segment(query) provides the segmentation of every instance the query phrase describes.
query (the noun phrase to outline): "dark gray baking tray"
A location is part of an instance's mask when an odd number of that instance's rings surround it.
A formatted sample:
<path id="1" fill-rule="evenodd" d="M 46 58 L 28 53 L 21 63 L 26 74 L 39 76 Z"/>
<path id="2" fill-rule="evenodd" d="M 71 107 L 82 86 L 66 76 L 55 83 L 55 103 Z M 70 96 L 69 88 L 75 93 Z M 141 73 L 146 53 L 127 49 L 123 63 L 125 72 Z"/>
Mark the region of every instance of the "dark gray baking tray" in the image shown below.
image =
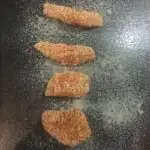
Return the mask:
<path id="1" fill-rule="evenodd" d="M 104 27 L 92 29 L 89 30 L 78 27 L 67 25 L 55 20 L 46 18 L 42 15 L 42 5 L 43 1 L 39 0 L 27 0 L 9 1 L 5 0 L 3 4 L 0 5 L 1 9 L 1 19 L 0 28 L 1 44 L 0 48 L 1 52 L 1 88 L 0 92 L 1 96 L 0 103 L 0 150 L 53 150 L 69 149 L 46 135 L 43 131 L 40 121 L 40 115 L 44 109 L 62 109 L 74 107 L 79 107 L 87 115 L 92 132 L 92 135 L 87 142 L 86 142 L 72 149 L 81 150 L 149 150 L 150 128 L 150 43 L 150 0 L 144 0 L 68 0 L 64 1 L 58 0 L 52 1 L 55 3 L 80 8 L 97 11 L 104 16 Z M 54 42 L 62 42 L 76 44 L 82 44 L 90 46 L 95 49 L 97 57 L 95 61 L 81 66 L 70 67 L 62 66 L 48 60 L 44 56 L 33 49 L 31 45 L 40 40 L 48 40 Z M 81 71 L 89 75 L 91 82 L 91 86 L 90 91 L 86 97 L 71 101 L 67 98 L 61 99 L 44 97 L 45 84 L 52 74 L 56 71 L 73 70 Z"/>

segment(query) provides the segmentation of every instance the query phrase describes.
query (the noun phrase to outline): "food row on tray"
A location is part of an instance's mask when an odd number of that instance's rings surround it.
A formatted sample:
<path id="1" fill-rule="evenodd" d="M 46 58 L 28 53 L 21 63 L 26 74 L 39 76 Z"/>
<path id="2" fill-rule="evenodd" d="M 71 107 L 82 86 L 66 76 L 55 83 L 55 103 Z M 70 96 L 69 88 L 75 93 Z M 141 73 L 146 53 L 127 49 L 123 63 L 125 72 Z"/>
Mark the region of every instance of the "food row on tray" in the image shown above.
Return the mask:
<path id="1" fill-rule="evenodd" d="M 77 145 L 81 143 L 91 136 L 91 130 L 88 124 L 87 118 L 86 118 L 85 114 L 78 109 L 71 109 L 67 110 L 45 110 L 42 114 L 41 119 L 44 130 L 52 137 L 56 139 L 61 143 L 72 147 Z M 57 62 L 64 65 L 77 65 L 89 62 L 94 60 L 96 56 L 94 51 L 91 47 L 83 45 L 77 45 L 61 43 L 53 43 L 46 41 L 40 41 L 34 45 L 34 48 L 48 58 Z M 49 80 L 47 84 L 47 87 L 45 91 L 45 96 L 49 96 L 66 97 L 78 98 L 84 96 L 88 93 L 90 84 L 89 81 L 89 77 L 83 73 L 79 72 L 71 71 L 67 71 L 65 72 L 58 72 L 53 75 Z M 80 26 L 88 28 L 99 27 L 103 25 L 103 18 L 98 13 L 90 11 L 82 10 L 78 10 L 73 8 L 52 4 L 47 2 L 43 4 L 44 9 L 43 12 L 45 16 L 53 18 L 61 21 L 68 24 Z"/>

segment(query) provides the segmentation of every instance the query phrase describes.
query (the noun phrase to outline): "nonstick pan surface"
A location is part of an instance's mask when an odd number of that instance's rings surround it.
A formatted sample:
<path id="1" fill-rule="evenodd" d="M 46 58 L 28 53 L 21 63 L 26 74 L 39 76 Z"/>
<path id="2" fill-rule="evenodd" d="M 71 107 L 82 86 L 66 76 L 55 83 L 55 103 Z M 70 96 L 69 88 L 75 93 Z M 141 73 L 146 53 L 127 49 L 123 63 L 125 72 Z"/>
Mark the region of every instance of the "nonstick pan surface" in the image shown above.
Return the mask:
<path id="1" fill-rule="evenodd" d="M 1 24 L 0 28 L 1 44 L 1 88 L 0 92 L 1 96 L 0 103 L 0 150 L 56 150 L 71 149 L 62 145 L 45 134 L 41 126 L 40 119 L 42 111 L 46 109 L 65 109 L 75 107 L 79 108 L 87 115 L 92 132 L 92 136 L 84 143 L 72 149 L 79 150 L 149 150 L 150 128 L 150 48 L 150 16 L 150 4 L 149 0 L 84 0 L 55 0 L 54 3 L 78 8 L 82 8 L 90 10 L 95 10 L 104 16 L 104 27 L 92 29 L 89 30 L 67 25 L 55 20 L 45 18 L 42 14 L 42 4 L 44 1 L 36 0 L 24 1 L 26 0 L 11 1 L 6 1 L 0 5 L 1 9 Z M 94 48 L 96 52 L 96 61 L 84 65 L 73 67 L 62 66 L 50 61 L 32 48 L 33 44 L 40 40 L 48 40 L 54 42 L 60 42 L 76 44 L 82 44 L 90 46 Z M 91 86 L 90 91 L 87 96 L 76 100 L 72 100 L 67 98 L 48 98 L 44 97 L 45 86 L 47 81 L 54 72 L 69 70 L 81 71 L 88 74 L 91 80 Z"/>

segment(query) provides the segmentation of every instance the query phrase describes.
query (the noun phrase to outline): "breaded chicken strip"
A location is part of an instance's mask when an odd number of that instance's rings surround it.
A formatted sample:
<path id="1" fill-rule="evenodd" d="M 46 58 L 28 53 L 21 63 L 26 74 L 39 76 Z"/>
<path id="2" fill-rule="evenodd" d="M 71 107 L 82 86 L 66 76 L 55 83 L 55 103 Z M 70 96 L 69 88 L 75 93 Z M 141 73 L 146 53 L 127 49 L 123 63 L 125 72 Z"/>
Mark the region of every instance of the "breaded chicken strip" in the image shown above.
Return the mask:
<path id="1" fill-rule="evenodd" d="M 54 111 L 56 110 L 48 111 L 48 110 L 43 112 L 41 118 L 42 124 L 45 131 L 50 135 L 55 138 L 60 142 L 64 144 L 64 145 L 75 146 L 86 140 L 91 134 L 91 130 L 88 125 L 88 122 L 85 115 L 79 110 L 77 109 L 69 109 L 71 110 L 61 111 Z"/>
<path id="2" fill-rule="evenodd" d="M 62 43 L 56 44 L 45 41 L 40 41 L 34 45 L 34 48 L 41 52 L 42 53 L 47 57 L 58 62 L 62 64 L 71 65 L 76 65 L 81 64 L 86 62 L 91 61 L 95 59 L 95 53 L 91 47 L 80 45 L 74 45 L 60 44 Z"/>
<path id="3" fill-rule="evenodd" d="M 55 96 L 62 97 L 60 96 L 67 97 L 79 97 L 83 96 L 87 94 L 89 90 L 89 81 L 88 76 L 82 73 L 78 72 L 70 71 L 65 72 L 55 73 L 52 77 L 48 82 L 47 88 L 45 94 L 45 96 Z"/>
<path id="4" fill-rule="evenodd" d="M 44 8 L 43 12 L 46 16 L 60 20 L 63 22 L 64 22 L 68 24 L 78 25 L 86 27 L 95 27 L 102 26 L 103 24 L 103 20 L 102 16 L 101 16 L 97 13 L 84 10 L 77 10 L 73 8 L 57 5 L 48 3 L 47 1 L 45 4 L 44 2 Z"/>

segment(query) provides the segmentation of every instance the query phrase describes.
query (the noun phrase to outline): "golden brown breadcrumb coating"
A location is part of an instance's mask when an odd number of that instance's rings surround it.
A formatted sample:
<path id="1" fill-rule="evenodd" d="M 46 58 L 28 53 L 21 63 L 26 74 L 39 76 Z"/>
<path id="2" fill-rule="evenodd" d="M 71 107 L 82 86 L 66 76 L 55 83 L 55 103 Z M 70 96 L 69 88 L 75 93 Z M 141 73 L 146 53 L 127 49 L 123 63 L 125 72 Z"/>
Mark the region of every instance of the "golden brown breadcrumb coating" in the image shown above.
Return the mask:
<path id="1" fill-rule="evenodd" d="M 86 27 L 93 27 L 91 26 L 95 27 L 102 26 L 103 24 L 103 20 L 102 16 L 101 16 L 97 13 L 84 10 L 77 10 L 73 8 L 57 5 L 46 2 L 43 6 L 44 6 L 44 10 L 43 11 L 44 15 L 46 15 L 46 16 L 60 20 L 63 22 L 68 23 L 66 24 L 71 24 L 78 25 Z"/>
<path id="2" fill-rule="evenodd" d="M 59 43 L 57 44 L 51 43 L 47 41 L 40 41 L 34 45 L 34 48 L 42 53 L 47 57 L 58 62 L 59 63 L 69 65 L 76 65 L 91 61 L 95 59 L 95 53 L 91 47 L 80 45 L 70 45 Z"/>
<path id="3" fill-rule="evenodd" d="M 41 118 L 42 124 L 45 131 L 50 135 L 55 138 L 60 142 L 64 144 L 64 145 L 75 146 L 86 140 L 91 134 L 91 130 L 88 125 L 88 122 L 85 115 L 79 110 L 77 109 L 71 109 L 69 110 L 60 111 L 52 110 L 53 111 L 48 110 L 43 112 Z"/>
<path id="4" fill-rule="evenodd" d="M 82 73 L 78 72 L 70 71 L 65 72 L 55 73 L 52 77 L 48 82 L 47 88 L 45 94 L 45 96 L 55 96 L 62 97 L 60 96 L 67 97 L 78 97 L 86 95 L 89 90 L 89 81 L 88 76 Z"/>

